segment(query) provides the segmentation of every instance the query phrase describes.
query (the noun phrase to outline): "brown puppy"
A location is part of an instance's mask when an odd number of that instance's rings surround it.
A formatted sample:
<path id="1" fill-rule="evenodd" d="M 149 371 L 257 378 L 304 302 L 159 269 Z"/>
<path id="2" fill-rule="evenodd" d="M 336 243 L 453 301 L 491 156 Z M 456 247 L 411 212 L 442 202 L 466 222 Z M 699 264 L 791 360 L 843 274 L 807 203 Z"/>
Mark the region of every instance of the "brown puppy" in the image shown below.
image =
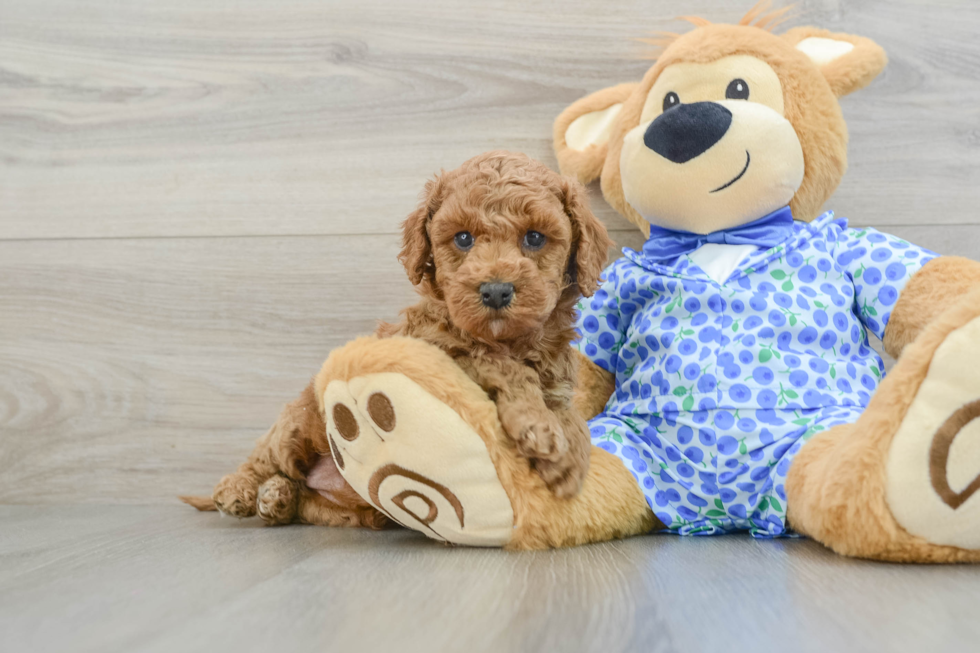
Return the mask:
<path id="1" fill-rule="evenodd" d="M 380 324 L 378 336 L 406 335 L 440 346 L 495 400 L 503 428 L 557 496 L 572 496 L 579 491 L 588 469 L 590 441 L 586 423 L 572 405 L 577 363 L 570 346 L 576 301 L 595 292 L 610 243 L 603 225 L 589 211 L 584 188 L 524 155 L 492 151 L 469 160 L 456 170 L 441 174 L 427 184 L 420 205 L 403 223 L 403 247 L 399 257 L 422 298 L 419 303 L 403 311 L 399 324 Z M 212 501 L 184 499 L 202 510 L 214 507 L 243 518 L 258 513 L 267 521 L 381 527 L 387 519 L 359 497 L 345 483 L 333 464 L 313 392 L 307 387 L 300 399 L 286 407 L 275 426 L 259 441 L 248 462 L 218 483 Z"/>

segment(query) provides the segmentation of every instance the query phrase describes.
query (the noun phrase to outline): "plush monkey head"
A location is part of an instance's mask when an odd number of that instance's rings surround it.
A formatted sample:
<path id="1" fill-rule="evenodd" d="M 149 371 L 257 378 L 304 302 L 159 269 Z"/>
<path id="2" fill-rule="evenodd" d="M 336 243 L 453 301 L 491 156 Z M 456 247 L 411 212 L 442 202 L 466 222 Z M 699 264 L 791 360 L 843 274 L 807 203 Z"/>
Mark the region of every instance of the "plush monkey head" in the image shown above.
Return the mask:
<path id="1" fill-rule="evenodd" d="M 705 234 L 751 222 L 789 204 L 796 220 L 812 221 L 839 183 L 846 169 L 847 128 L 837 99 L 866 85 L 887 65 L 885 51 L 869 39 L 808 27 L 796 27 L 779 36 L 769 31 L 782 11 L 763 15 L 761 2 L 738 25 L 712 24 L 700 18 L 688 18 L 697 27 L 684 35 L 667 35 L 662 53 L 640 82 L 617 85 L 587 96 L 567 108 L 554 123 L 554 143 L 561 171 L 587 183 L 600 176 L 603 195 L 612 206 L 647 234 L 650 225 Z"/>

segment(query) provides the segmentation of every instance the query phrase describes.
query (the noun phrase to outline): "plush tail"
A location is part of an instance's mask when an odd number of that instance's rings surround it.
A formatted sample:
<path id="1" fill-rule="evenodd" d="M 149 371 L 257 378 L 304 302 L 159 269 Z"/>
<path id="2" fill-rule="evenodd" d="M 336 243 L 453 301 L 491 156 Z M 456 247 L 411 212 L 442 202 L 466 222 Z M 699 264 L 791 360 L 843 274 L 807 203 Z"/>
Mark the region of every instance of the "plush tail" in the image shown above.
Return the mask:
<path id="1" fill-rule="evenodd" d="M 211 497 L 193 496 L 179 496 L 178 498 L 183 502 L 195 508 L 200 511 L 216 511 L 217 509 L 216 505 Z"/>

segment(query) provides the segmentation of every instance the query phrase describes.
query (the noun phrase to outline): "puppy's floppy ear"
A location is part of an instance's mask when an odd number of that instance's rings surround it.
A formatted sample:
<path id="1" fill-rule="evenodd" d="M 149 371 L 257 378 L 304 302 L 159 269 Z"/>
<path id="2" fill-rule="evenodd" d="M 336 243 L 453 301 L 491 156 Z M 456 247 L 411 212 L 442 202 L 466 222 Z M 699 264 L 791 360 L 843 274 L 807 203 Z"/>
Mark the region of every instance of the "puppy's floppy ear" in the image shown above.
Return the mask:
<path id="1" fill-rule="evenodd" d="M 832 33 L 828 30 L 811 27 L 798 27 L 789 30 L 781 37 L 806 55 L 818 67 L 837 97 L 841 97 L 866 86 L 883 71 L 887 63 L 887 56 L 884 50 L 872 40 L 863 37 L 841 33 Z"/>
<path id="2" fill-rule="evenodd" d="M 625 83 L 598 91 L 580 99 L 565 109 L 556 119 L 553 126 L 553 145 L 562 174 L 573 176 L 583 183 L 588 183 L 599 177 L 606 157 L 608 140 L 624 103 L 637 87 L 638 83 Z"/>
<path id="3" fill-rule="evenodd" d="M 403 236 L 401 250 L 397 258 L 405 268 L 412 285 L 420 284 L 427 272 L 431 272 L 433 267 L 431 243 L 427 231 L 427 226 L 442 202 L 443 180 L 444 172 L 426 183 L 418 206 L 402 223 Z"/>
<path id="4" fill-rule="evenodd" d="M 614 244 L 608 236 L 606 228 L 594 215 L 589 207 L 587 192 L 580 182 L 567 178 L 562 178 L 559 185 L 560 192 L 559 196 L 563 203 L 565 212 L 571 220 L 573 232 L 573 240 L 569 264 L 569 276 L 577 285 L 582 295 L 587 297 L 592 295 L 598 287 L 600 276 L 604 268 L 609 248 Z"/>

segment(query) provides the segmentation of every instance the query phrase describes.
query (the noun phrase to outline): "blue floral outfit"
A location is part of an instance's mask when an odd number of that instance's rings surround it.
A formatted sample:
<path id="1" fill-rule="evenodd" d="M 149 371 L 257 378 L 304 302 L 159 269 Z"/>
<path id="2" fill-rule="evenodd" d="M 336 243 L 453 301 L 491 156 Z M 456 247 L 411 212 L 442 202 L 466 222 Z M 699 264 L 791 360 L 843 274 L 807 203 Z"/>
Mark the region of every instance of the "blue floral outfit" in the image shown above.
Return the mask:
<path id="1" fill-rule="evenodd" d="M 829 211 L 811 223 L 790 222 L 779 244 L 750 252 L 723 283 L 716 282 L 685 253 L 666 261 L 629 249 L 605 271 L 603 284 L 595 295 L 580 302 L 578 349 L 598 365 L 616 374 L 616 390 L 602 413 L 589 422 L 594 444 L 620 457 L 639 482 L 652 509 L 669 530 L 682 534 L 715 534 L 747 529 L 756 537 L 787 535 L 785 480 L 794 456 L 811 436 L 833 426 L 857 421 L 884 374 L 883 361 L 869 345 L 868 331 L 882 339 L 890 313 L 909 278 L 936 254 L 872 229 L 851 229 Z"/>

